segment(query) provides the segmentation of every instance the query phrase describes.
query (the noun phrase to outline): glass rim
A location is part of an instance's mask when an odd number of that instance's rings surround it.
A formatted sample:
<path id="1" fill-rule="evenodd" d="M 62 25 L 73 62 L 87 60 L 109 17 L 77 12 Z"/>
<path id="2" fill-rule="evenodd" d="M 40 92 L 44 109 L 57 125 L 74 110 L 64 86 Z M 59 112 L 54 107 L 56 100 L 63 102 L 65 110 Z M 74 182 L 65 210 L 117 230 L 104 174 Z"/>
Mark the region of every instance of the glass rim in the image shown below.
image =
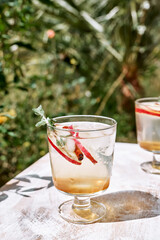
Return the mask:
<path id="1" fill-rule="evenodd" d="M 106 130 L 111 129 L 117 126 L 117 121 L 115 119 L 108 117 L 96 115 L 66 115 L 68 116 L 63 116 L 52 118 L 52 120 L 56 122 L 58 119 L 62 119 L 60 120 L 67 118 L 65 119 L 74 118 L 81 118 L 81 122 L 83 118 L 86 119 L 84 118 L 89 118 L 93 119 L 96 118 L 104 120 L 108 120 L 112 121 L 112 125 L 111 125 L 104 127 L 96 129 L 79 129 L 81 130 L 77 129 L 74 129 L 74 133 L 75 132 L 93 132 L 102 131 Z M 53 128 L 55 130 L 67 132 L 73 131 L 72 129 L 65 129 L 54 126 L 48 126 L 49 128 Z M 94 121 L 98 123 L 102 123 L 106 124 L 103 122 L 102 122 Z"/>
<path id="2" fill-rule="evenodd" d="M 156 101 L 160 101 L 160 96 L 158 97 L 147 97 L 136 99 L 135 102 L 136 103 L 142 104 L 146 102 Z"/>

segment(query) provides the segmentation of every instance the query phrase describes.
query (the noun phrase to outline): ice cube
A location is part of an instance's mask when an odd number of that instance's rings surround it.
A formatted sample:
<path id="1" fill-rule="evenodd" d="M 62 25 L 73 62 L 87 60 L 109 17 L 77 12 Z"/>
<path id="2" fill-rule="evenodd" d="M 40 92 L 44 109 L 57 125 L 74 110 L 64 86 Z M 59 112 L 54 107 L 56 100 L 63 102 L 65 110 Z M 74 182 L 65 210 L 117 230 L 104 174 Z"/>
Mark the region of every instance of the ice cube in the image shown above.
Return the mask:
<path id="1" fill-rule="evenodd" d="M 68 138 L 66 142 L 66 146 L 68 151 L 70 152 L 74 152 L 75 150 L 75 143 L 73 139 Z"/>

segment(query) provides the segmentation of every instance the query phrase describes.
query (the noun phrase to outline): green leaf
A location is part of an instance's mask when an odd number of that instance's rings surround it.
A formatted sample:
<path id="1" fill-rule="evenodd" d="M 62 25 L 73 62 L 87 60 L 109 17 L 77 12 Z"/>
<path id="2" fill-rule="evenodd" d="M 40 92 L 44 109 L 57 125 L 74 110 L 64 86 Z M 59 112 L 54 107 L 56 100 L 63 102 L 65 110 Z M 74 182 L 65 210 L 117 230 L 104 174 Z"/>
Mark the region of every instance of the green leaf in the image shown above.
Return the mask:
<path id="1" fill-rule="evenodd" d="M 44 115 L 44 111 L 41 105 L 37 108 L 32 109 L 35 114 L 40 116 L 43 117 Z"/>
<path id="2" fill-rule="evenodd" d="M 81 15 L 88 24 L 95 30 L 101 33 L 102 32 L 104 31 L 103 26 L 100 24 L 87 13 L 88 12 L 83 11 L 82 10 Z"/>
<path id="3" fill-rule="evenodd" d="M 12 116 L 9 114 L 4 114 L 6 113 L 2 114 L 4 113 L 0 113 L 0 116 L 4 116 L 11 119 L 12 119 L 16 118 Z"/>
<path id="4" fill-rule="evenodd" d="M 59 140 L 57 138 L 56 140 L 56 144 L 57 146 L 61 146 L 61 144 Z"/>
<path id="5" fill-rule="evenodd" d="M 65 145 L 65 141 L 61 138 L 58 139 L 60 140 L 56 139 L 56 143 L 58 147 L 59 146 L 63 147 Z"/>
<path id="6" fill-rule="evenodd" d="M 56 3 L 65 10 L 65 11 L 70 13 L 76 16 L 78 15 L 78 14 L 77 10 L 68 3 L 66 1 L 62 0 L 54 0 L 55 4 Z"/>
<path id="7" fill-rule="evenodd" d="M 65 141 L 61 138 L 60 139 L 61 146 L 64 146 L 65 145 Z"/>
<path id="8" fill-rule="evenodd" d="M 32 109 L 35 114 L 41 117 L 41 119 L 36 125 L 36 127 L 39 127 L 44 125 L 47 124 L 47 126 L 53 127 L 52 126 L 54 125 L 54 121 L 48 117 L 46 118 L 44 114 L 45 114 L 45 113 L 41 105 L 37 108 Z"/>
<path id="9" fill-rule="evenodd" d="M 10 136 L 13 137 L 17 137 L 17 134 L 13 132 L 9 131 L 11 132 L 6 133 Z"/>
<path id="10" fill-rule="evenodd" d="M 35 126 L 38 127 L 44 126 L 46 123 L 46 121 L 42 119 L 42 120 L 38 122 Z"/>

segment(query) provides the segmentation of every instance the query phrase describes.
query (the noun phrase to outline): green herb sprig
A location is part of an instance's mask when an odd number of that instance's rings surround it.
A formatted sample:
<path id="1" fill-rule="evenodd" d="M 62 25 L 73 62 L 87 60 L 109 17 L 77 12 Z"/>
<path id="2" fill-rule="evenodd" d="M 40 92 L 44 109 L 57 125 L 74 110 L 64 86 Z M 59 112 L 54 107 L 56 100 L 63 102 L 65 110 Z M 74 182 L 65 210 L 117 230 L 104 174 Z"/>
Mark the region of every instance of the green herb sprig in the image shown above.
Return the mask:
<path id="1" fill-rule="evenodd" d="M 46 119 L 45 114 L 45 113 L 41 105 L 39 107 L 32 109 L 35 114 L 41 117 L 41 120 L 34 126 L 39 127 L 40 127 L 44 125 L 46 125 L 52 127 L 54 126 L 55 120 L 54 122 L 52 118 L 51 120 L 48 116 Z"/>

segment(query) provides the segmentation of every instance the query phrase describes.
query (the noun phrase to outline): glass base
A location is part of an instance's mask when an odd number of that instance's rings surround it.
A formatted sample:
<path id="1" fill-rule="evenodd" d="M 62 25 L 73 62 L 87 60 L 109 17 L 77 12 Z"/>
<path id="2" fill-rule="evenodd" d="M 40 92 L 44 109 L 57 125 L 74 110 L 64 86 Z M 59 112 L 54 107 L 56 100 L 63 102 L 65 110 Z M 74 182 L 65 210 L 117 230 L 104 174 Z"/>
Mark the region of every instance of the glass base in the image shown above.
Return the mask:
<path id="1" fill-rule="evenodd" d="M 59 206 L 59 212 L 61 217 L 67 221 L 70 222 L 78 224 L 87 224 L 91 223 L 96 222 L 102 218 L 103 218 L 106 213 L 106 209 L 104 205 L 95 201 L 89 201 L 89 205 L 83 206 L 75 206 L 75 202 L 74 200 L 70 200 L 63 203 Z"/>
<path id="2" fill-rule="evenodd" d="M 153 161 L 149 161 L 151 162 L 145 162 L 141 164 L 141 166 L 142 170 L 143 170 L 148 173 L 153 174 L 160 174 L 160 165 L 156 164 L 155 165 Z"/>

